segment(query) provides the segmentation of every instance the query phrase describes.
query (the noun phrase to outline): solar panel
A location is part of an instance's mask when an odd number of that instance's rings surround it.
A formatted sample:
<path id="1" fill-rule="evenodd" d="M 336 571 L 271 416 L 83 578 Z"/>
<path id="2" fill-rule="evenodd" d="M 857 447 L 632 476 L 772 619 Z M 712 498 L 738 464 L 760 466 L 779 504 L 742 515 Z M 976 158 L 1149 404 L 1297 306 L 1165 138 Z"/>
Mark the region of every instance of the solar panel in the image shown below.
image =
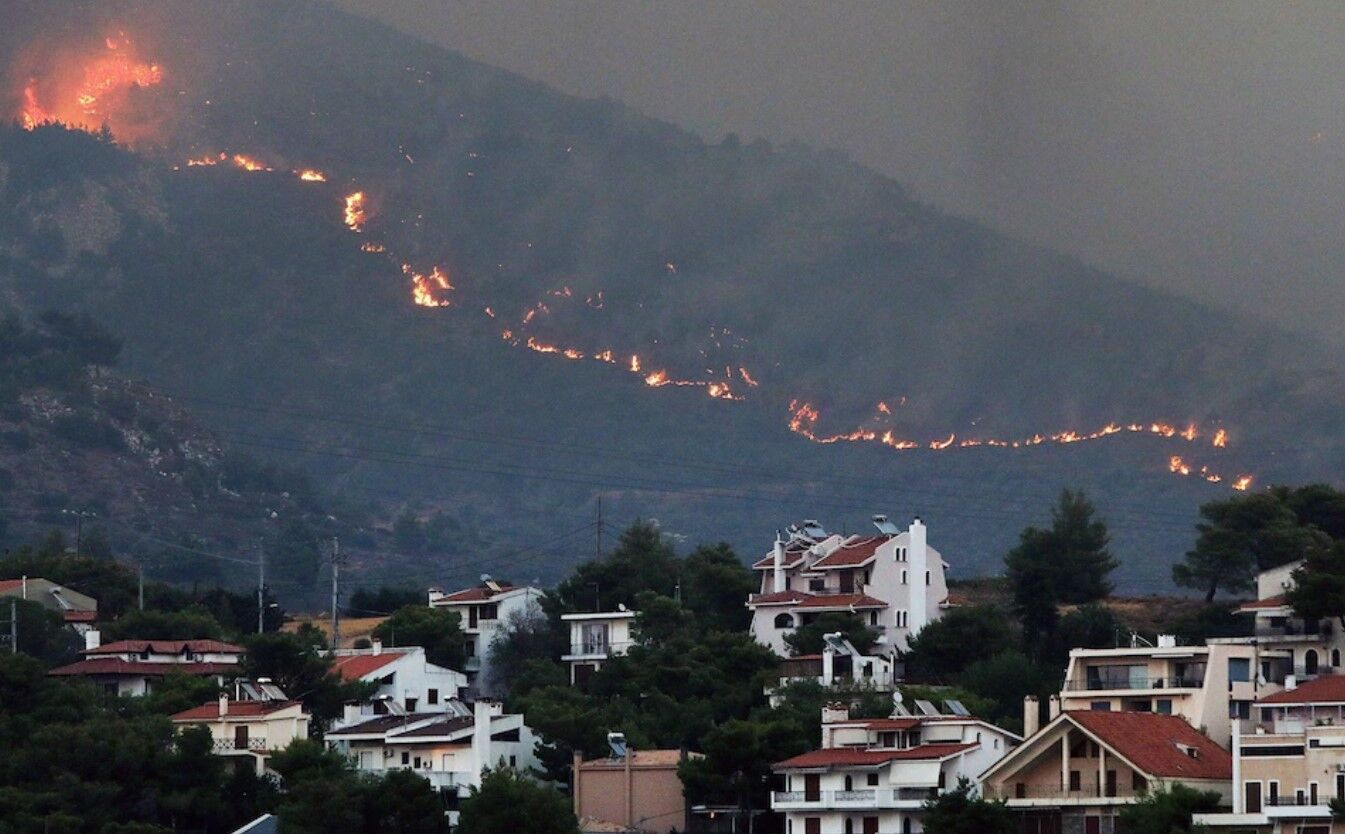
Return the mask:
<path id="1" fill-rule="evenodd" d="M 940 715 L 939 711 L 929 700 L 917 699 L 915 703 L 917 710 L 922 714 L 926 716 L 936 716 Z"/>
<path id="2" fill-rule="evenodd" d="M 903 703 L 898 702 L 894 704 L 894 716 L 899 717 L 912 717 L 910 712 Z"/>
<path id="3" fill-rule="evenodd" d="M 970 714 L 966 707 L 958 700 L 945 700 L 945 706 L 951 714 L 962 717 L 969 717 Z"/>

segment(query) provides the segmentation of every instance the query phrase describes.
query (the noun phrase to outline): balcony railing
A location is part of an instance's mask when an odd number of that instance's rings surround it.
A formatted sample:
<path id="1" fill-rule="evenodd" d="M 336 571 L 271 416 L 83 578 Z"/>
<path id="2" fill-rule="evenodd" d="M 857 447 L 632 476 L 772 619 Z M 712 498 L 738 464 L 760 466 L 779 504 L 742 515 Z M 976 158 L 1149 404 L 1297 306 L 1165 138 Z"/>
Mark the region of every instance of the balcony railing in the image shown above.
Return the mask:
<path id="1" fill-rule="evenodd" d="M 936 794 L 938 789 L 901 787 L 897 788 L 865 788 L 848 790 L 822 790 L 810 793 L 803 791 L 780 791 L 772 793 L 772 806 L 777 809 L 798 805 L 819 809 L 831 807 L 840 808 L 891 808 L 908 806 L 914 803 L 923 803 Z"/>
<path id="2" fill-rule="evenodd" d="M 272 749 L 267 739 L 259 738 L 251 738 L 244 740 L 234 739 L 214 740 L 212 752 L 216 754 L 224 754 L 240 752 L 267 752 Z"/>
<path id="3" fill-rule="evenodd" d="M 1116 784 L 1109 789 L 1106 785 L 1095 782 L 1081 782 L 1076 788 L 1065 788 L 1058 784 L 1044 785 L 1020 784 L 987 785 L 983 787 L 983 793 L 987 798 L 1001 800 L 1026 799 L 1062 799 L 1131 798 L 1145 795 L 1146 789 L 1136 789 L 1131 785 Z"/>
<path id="4" fill-rule="evenodd" d="M 597 656 L 620 655 L 625 654 L 631 643 L 627 641 L 615 642 L 593 640 L 595 641 L 583 641 L 571 644 L 570 649 L 570 655 L 577 656 Z"/>
<path id="5" fill-rule="evenodd" d="M 1165 689 L 1200 689 L 1203 685 L 1203 679 L 1192 677 L 1134 677 L 1125 679 L 1070 679 L 1066 681 L 1065 690 L 1073 692 L 1119 690 L 1135 691 Z"/>

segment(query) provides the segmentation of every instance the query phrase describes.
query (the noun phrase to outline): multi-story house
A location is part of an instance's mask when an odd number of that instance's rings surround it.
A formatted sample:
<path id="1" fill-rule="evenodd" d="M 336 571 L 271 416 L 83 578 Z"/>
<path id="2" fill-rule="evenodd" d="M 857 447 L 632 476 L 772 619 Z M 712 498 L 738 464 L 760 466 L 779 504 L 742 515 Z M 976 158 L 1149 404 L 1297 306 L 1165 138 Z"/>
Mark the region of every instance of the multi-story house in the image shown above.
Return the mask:
<path id="1" fill-rule="evenodd" d="M 926 800 L 956 786 L 961 778 L 973 780 L 1022 740 L 1014 734 L 969 715 L 957 702 L 948 702 L 949 712 L 943 714 L 929 702 L 917 701 L 918 715 L 898 714 L 886 719 L 851 720 L 846 706 L 832 704 L 822 711 L 821 748 L 775 764 L 773 769 L 784 778 L 784 790 L 772 793 L 771 808 L 785 816 L 787 834 L 872 834 L 922 831 L 921 820 Z"/>
<path id="2" fill-rule="evenodd" d="M 1250 733 L 1236 733 L 1233 738 L 1233 800 L 1231 813 L 1199 815 L 1198 822 L 1214 830 L 1267 834 L 1334 834 L 1345 831 L 1345 822 L 1334 821 L 1330 800 L 1345 799 L 1345 676 L 1322 676 L 1260 699 L 1256 704 L 1255 722 Z"/>
<path id="3" fill-rule="evenodd" d="M 1206 646 L 1180 646 L 1172 636 L 1159 635 L 1158 645 L 1111 649 L 1071 649 L 1063 690 L 1059 697 L 1062 710 L 1098 710 L 1144 712 L 1179 716 L 1221 745 L 1230 744 L 1234 723 L 1251 718 L 1251 705 L 1260 695 L 1278 690 L 1278 686 L 1258 676 L 1259 652 L 1256 643 L 1241 640 L 1211 641 Z"/>
<path id="4" fill-rule="evenodd" d="M 773 708 L 778 707 L 783 697 L 781 689 L 791 683 L 799 681 L 815 681 L 824 687 L 843 690 L 863 688 L 881 692 L 892 692 L 896 687 L 896 661 L 889 656 L 880 654 L 865 655 L 840 633 L 824 634 L 823 653 L 797 655 L 781 660 L 777 685 L 767 686 L 766 691 Z"/>
<path id="5" fill-rule="evenodd" d="M 17 579 L 0 580 L 0 598 L 15 598 L 35 602 L 50 610 L 60 614 L 65 623 L 81 634 L 93 629 L 97 618 L 97 601 L 91 597 L 67 587 L 43 578 L 25 577 Z"/>
<path id="6" fill-rule="evenodd" d="M 340 649 L 332 652 L 333 668 L 343 680 L 375 683 L 378 687 L 371 699 L 361 707 L 369 716 L 393 711 L 389 704 L 395 704 L 398 712 L 442 712 L 448 709 L 451 701 L 460 697 L 468 685 L 464 673 L 429 663 L 422 647 L 406 647 L 384 648 L 380 640 L 374 640 L 370 649 Z"/>
<path id="7" fill-rule="evenodd" d="M 908 640 L 940 615 L 948 600 L 944 561 L 938 551 L 927 545 L 926 527 L 917 517 L 904 532 L 882 516 L 873 517 L 879 534 L 871 536 L 829 534 L 814 520 L 790 528 L 787 535 L 778 534 L 771 552 L 752 566 L 761 573 L 761 592 L 748 599 L 747 606 L 752 612 L 751 630 L 756 640 L 783 656 L 789 655 L 784 637 L 826 612 L 846 612 L 856 614 L 879 633 L 877 652 L 892 657 L 908 648 Z"/>
<path id="8" fill-rule="evenodd" d="M 236 673 L 244 650 L 238 646 L 214 640 L 125 640 L 101 645 L 99 631 L 91 630 L 85 633 L 86 647 L 83 660 L 51 670 L 50 675 L 88 678 L 111 694 L 134 696 L 146 695 L 154 688 L 154 682 L 171 673 L 215 678 L 222 687 L 226 678 Z"/>
<path id="9" fill-rule="evenodd" d="M 1237 612 L 1254 617 L 1252 641 L 1259 647 L 1259 667 L 1262 678 L 1282 686 L 1291 675 L 1297 683 L 1322 674 L 1340 673 L 1344 640 L 1332 620 L 1306 621 L 1296 616 L 1287 601 L 1286 594 L 1293 586 L 1293 573 L 1304 563 L 1297 561 L 1259 573 L 1257 579 L 1257 599 L 1241 606 Z"/>
<path id="10" fill-rule="evenodd" d="M 498 628 L 513 616 L 531 616 L 540 611 L 540 598 L 544 595 L 540 589 L 503 583 L 487 578 L 480 585 L 446 594 L 437 589 L 430 589 L 428 596 L 429 607 L 446 609 L 458 613 L 465 638 L 466 659 L 464 667 L 470 685 L 474 685 L 487 669 L 491 643 Z"/>
<path id="11" fill-rule="evenodd" d="M 571 684 L 582 684 L 611 657 L 625 655 L 634 640 L 634 624 L 637 613 L 623 609 L 613 612 L 575 613 L 562 615 L 562 619 L 568 626 L 570 633 L 570 650 L 560 658 L 569 665 Z"/>
<path id="12" fill-rule="evenodd" d="M 1019 814 L 1022 834 L 1114 834 L 1120 808 L 1151 792 L 1180 784 L 1196 790 L 1217 792 L 1226 803 L 1232 792 L 1233 765 L 1230 753 L 1178 716 L 1144 712 L 1077 710 L 1057 713 L 1045 727 L 1030 733 L 1023 743 L 981 775 L 982 793 L 989 798 L 1003 800 Z M 1036 703 L 1029 702 L 1025 721 L 1029 727 L 1036 719 Z"/>
<path id="13" fill-rule="evenodd" d="M 262 678 L 256 682 L 235 682 L 233 700 L 227 692 L 221 692 L 218 700 L 172 715 L 171 720 L 177 728 L 208 727 L 214 741 L 213 752 L 218 755 L 237 760 L 240 765 L 251 768 L 259 775 L 265 772 L 269 758 L 295 741 L 308 738 L 310 715 L 305 712 L 300 701 L 287 699 L 282 691 Z"/>
<path id="14" fill-rule="evenodd" d="M 410 770 L 427 779 L 445 799 L 450 812 L 450 824 L 457 823 L 456 801 L 481 783 L 482 770 L 503 765 L 522 770 L 540 767 L 534 751 L 538 741 L 521 714 L 504 714 L 501 702 L 481 699 L 468 708 L 459 700 L 450 701 L 448 711 L 370 717 L 348 707 L 347 716 L 324 735 L 328 746 L 346 755 L 359 771 L 378 774 L 394 769 Z"/>

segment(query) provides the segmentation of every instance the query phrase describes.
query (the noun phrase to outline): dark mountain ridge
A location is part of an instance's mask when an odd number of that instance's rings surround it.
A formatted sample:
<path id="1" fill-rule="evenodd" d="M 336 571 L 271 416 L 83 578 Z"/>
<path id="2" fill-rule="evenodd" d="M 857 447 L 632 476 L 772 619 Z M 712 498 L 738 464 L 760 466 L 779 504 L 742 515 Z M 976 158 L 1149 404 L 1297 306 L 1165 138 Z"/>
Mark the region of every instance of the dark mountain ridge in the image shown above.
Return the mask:
<path id="1" fill-rule="evenodd" d="M 966 573 L 991 569 L 1018 527 L 1041 514 L 1057 485 L 1084 485 L 1113 521 L 1131 587 L 1160 587 L 1167 563 L 1186 546 L 1195 509 L 1244 471 L 1264 480 L 1333 477 L 1340 455 L 1340 384 L 1327 351 L 1313 342 L 1113 277 L 920 204 L 898 184 L 829 153 L 728 140 L 715 145 L 609 101 L 580 101 L 314 3 L 20 3 L 1 41 L 11 55 L 50 38 L 94 50 L 107 29 L 127 31 L 144 57 L 164 64 L 164 83 L 131 91 L 122 120 L 146 133 L 104 165 L 96 142 L 58 149 L 57 130 L 6 135 L 3 282 L 18 305 L 86 310 L 127 340 L 129 367 L 201 411 L 227 442 L 303 462 L 337 487 L 399 497 L 423 512 L 464 511 L 523 546 L 593 519 L 599 494 L 613 518 L 653 515 L 692 539 L 726 538 L 754 551 L 790 515 L 862 517 L 866 508 L 942 521 L 940 548 Z M 892 450 L 876 443 L 813 445 L 789 430 L 792 402 L 812 404 L 821 416 L 801 426 L 821 436 L 864 428 L 924 445 L 949 437 L 1010 439 L 1136 423 L 1146 431 L 1055 448 Z M 550 578 L 589 547 L 586 535 L 526 560 L 499 558 L 498 568 Z M 477 554 L 465 547 L 401 575 L 417 581 L 468 568 Z M 410 278 L 439 266 L 453 287 L 425 290 L 448 308 L 414 307 Z M 186 166 L 221 154 L 246 154 L 276 171 L 251 173 L 226 164 Z M 1224 477 L 1218 486 L 1169 472 L 1171 455 Z M 360 191 L 367 201 L 360 233 L 342 223 L 346 195 Z M 1152 422 L 1197 426 L 1199 442 L 1151 435 Z M 583 362 L 527 351 L 527 341 L 584 354 Z M 656 369 L 695 387 L 652 387 L 643 378 Z M 320 169 L 326 182 L 301 182 L 290 171 Z M 715 382 L 745 402 L 706 398 Z M 1226 449 L 1208 442 L 1222 428 L 1231 440 Z M 7 90 L 24 86 L 11 69 Z"/>

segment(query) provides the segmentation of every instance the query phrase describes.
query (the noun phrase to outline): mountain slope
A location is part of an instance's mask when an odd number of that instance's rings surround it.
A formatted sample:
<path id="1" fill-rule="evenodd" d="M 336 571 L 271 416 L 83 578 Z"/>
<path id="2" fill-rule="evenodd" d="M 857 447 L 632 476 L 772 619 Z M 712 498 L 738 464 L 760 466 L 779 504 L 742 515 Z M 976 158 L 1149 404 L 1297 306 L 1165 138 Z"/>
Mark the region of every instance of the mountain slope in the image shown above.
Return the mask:
<path id="1" fill-rule="evenodd" d="M 1194 508 L 1244 472 L 1264 479 L 1330 477 L 1340 459 L 1340 384 L 1326 351 L 1309 341 L 1125 282 L 918 203 L 897 184 L 831 154 L 730 141 L 715 146 L 610 102 L 576 100 L 313 3 L 70 3 L 20 4 L 0 42 L 19 57 L 52 38 L 70 46 L 55 63 L 25 58 L 7 81 L 19 109 L 26 80 L 57 101 L 60 74 L 103 53 L 107 30 L 124 32 L 144 59 L 162 64 L 164 81 L 131 90 L 107 120 L 114 134 L 127 124 L 136 153 L 101 168 L 92 144 L 47 159 L 56 132 L 6 135 L 8 217 L 4 281 L 18 304 L 86 310 L 126 337 L 131 368 L 200 409 L 234 443 L 304 461 L 340 487 L 411 499 L 423 513 L 458 508 L 520 544 L 546 541 L 593 518 L 598 493 L 618 519 L 655 514 L 676 531 L 755 548 L 792 513 L 860 519 L 865 509 L 924 513 L 959 569 L 983 570 L 1062 483 L 1088 487 L 1114 523 L 1132 587 L 1159 587 L 1168 561 L 1186 545 Z M 1052 448 L 957 448 L 958 443 L 1097 429 L 1111 423 L 1143 430 Z M 539 555 L 498 560 L 498 570 L 553 576 L 589 546 L 577 537 Z M 419 581 L 471 568 L 467 550 L 403 576 Z M 1153 435 L 1153 422 L 1194 427 L 1198 440 Z M 861 443 L 806 443 L 859 428 L 874 439 Z M 243 153 L 275 171 L 244 172 L 230 156 Z M 899 452 L 879 442 L 887 431 L 922 448 Z M 363 218 L 345 215 L 347 194 L 364 194 Z M 1201 466 L 1224 479 L 1218 486 L 1197 481 Z M 326 179 L 309 183 L 290 173 L 312 168 Z"/>

